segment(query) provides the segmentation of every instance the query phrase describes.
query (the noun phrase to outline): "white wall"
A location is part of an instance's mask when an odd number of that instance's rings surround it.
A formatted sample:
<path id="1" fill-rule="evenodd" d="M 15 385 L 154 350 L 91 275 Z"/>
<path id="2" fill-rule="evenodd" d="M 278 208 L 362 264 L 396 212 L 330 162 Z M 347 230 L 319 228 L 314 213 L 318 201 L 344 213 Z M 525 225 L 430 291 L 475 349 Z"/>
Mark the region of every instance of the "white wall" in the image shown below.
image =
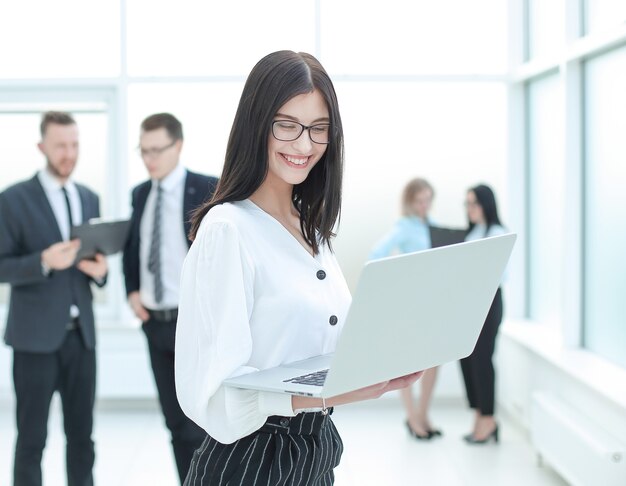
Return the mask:
<path id="1" fill-rule="evenodd" d="M 463 227 L 467 224 L 463 204 L 467 188 L 484 181 L 494 187 L 505 222 L 508 204 L 506 191 L 507 175 L 506 146 L 506 89 L 503 83 L 356 82 L 336 82 L 345 132 L 346 158 L 342 215 L 336 246 L 338 257 L 350 286 L 354 288 L 362 265 L 375 242 L 389 230 L 400 214 L 400 195 L 405 184 L 414 177 L 425 177 L 432 183 L 436 193 L 431 217 L 439 224 Z"/>

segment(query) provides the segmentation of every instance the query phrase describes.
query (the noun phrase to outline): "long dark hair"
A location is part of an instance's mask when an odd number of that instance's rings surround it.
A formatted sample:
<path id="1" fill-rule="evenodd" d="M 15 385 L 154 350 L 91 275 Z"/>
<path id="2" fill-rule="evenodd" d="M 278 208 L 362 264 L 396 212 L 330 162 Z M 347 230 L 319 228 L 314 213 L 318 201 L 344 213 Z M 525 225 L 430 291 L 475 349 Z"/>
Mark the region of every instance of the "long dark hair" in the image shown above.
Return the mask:
<path id="1" fill-rule="evenodd" d="M 484 184 L 480 184 L 469 189 L 468 192 L 473 192 L 476 197 L 477 202 L 482 208 L 485 219 L 486 227 L 485 236 L 487 235 L 491 227 L 495 225 L 499 225 L 502 226 L 498 213 L 495 196 L 493 190 L 488 186 Z M 468 234 L 474 228 L 475 224 L 469 221 L 469 225 Z"/>
<path id="2" fill-rule="evenodd" d="M 191 221 L 190 239 L 194 239 L 203 218 L 211 208 L 219 204 L 247 199 L 260 187 L 268 172 L 268 144 L 273 118 L 280 108 L 293 97 L 318 90 L 325 100 L 328 108 L 331 128 L 330 142 L 324 154 L 302 183 L 293 187 L 293 202 L 300 215 L 300 225 L 304 238 L 317 255 L 320 244 L 330 244 L 330 239 L 334 236 L 333 229 L 340 215 L 344 147 L 342 125 L 335 91 L 329 76 L 316 58 L 309 54 L 289 51 L 278 51 L 264 57 L 253 67 L 244 87 L 229 137 L 222 175 L 213 198 L 195 211 Z"/>

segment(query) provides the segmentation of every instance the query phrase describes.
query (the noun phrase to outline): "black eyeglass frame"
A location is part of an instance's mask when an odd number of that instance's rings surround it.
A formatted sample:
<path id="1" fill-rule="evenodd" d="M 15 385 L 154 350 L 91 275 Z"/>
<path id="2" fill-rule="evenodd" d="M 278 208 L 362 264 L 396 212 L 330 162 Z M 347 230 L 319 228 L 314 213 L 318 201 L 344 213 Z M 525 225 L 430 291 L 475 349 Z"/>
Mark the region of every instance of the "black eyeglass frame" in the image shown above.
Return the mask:
<path id="1" fill-rule="evenodd" d="M 159 156 L 168 149 L 172 147 L 176 144 L 177 140 L 174 141 L 167 145 L 163 147 L 158 148 L 142 149 L 141 145 L 136 148 L 140 156 L 143 157 L 147 156 L 152 157 Z"/>
<path id="2" fill-rule="evenodd" d="M 307 126 L 293 120 L 280 119 L 272 121 L 271 130 L 272 134 L 275 139 L 281 141 L 294 141 L 298 139 L 306 129 L 308 131 L 309 139 L 314 143 L 322 145 L 327 145 L 330 143 L 331 127 L 331 123 L 318 123 L 313 125 Z M 284 122 L 299 125 L 301 129 L 298 133 L 298 135 L 293 138 L 288 139 L 284 139 L 277 137 L 274 131 L 274 128 L 277 123 L 286 123 Z M 328 127 L 329 141 L 327 142 L 318 142 L 312 138 L 310 129 L 321 126 Z"/>

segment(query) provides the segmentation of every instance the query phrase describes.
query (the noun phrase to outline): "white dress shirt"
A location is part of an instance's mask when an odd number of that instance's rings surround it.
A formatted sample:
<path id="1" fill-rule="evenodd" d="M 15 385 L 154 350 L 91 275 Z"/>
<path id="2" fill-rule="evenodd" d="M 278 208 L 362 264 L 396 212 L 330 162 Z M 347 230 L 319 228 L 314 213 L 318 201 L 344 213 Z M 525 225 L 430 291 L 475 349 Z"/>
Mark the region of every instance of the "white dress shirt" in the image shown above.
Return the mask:
<path id="1" fill-rule="evenodd" d="M 231 443 L 259 429 L 270 415 L 294 416 L 290 395 L 225 387 L 221 384 L 226 378 L 299 360 L 334 351 L 351 299 L 344 277 L 333 253 L 325 245 L 314 258 L 284 226 L 249 200 L 215 206 L 204 218 L 183 266 L 175 352 L 175 369 L 177 397 L 184 412 L 219 442 Z"/>
<path id="2" fill-rule="evenodd" d="M 39 180 L 44 190 L 54 214 L 62 236 L 64 241 L 68 241 L 70 236 L 70 227 L 65 198 L 62 190 L 63 186 L 55 177 L 46 170 L 41 170 L 38 174 Z M 65 185 L 70 203 L 71 207 L 73 224 L 76 226 L 82 224 L 82 205 L 78 191 L 75 184 L 69 179 Z"/>
<path id="3" fill-rule="evenodd" d="M 163 189 L 161 212 L 161 236 L 160 241 L 161 277 L 163 285 L 163 300 L 157 304 L 154 295 L 154 276 L 148 269 L 151 242 L 157 191 L 157 180 L 152 180 L 152 187 L 147 199 L 140 225 L 140 298 L 143 305 L 148 308 L 153 310 L 178 308 L 180 273 L 188 248 L 183 222 L 183 206 L 185 182 L 187 174 L 186 169 L 180 164 L 160 182 Z"/>
<path id="4" fill-rule="evenodd" d="M 71 209 L 73 226 L 81 225 L 83 219 L 82 212 L 82 205 L 77 187 L 72 181 L 68 179 L 64 186 L 47 170 L 40 170 L 38 173 L 38 178 L 43 188 L 53 212 L 62 237 L 63 241 L 69 241 L 70 235 L 70 225 L 65 198 L 62 188 L 65 187 L 68 194 Z M 70 306 L 70 318 L 77 318 L 80 313 L 76 305 Z"/>

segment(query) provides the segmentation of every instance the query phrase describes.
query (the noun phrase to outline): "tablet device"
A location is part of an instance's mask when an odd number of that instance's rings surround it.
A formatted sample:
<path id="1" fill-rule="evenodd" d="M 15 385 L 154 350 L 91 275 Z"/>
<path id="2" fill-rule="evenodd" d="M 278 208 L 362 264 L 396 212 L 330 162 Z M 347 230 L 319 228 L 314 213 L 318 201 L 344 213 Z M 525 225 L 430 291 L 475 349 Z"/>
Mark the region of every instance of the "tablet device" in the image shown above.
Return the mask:
<path id="1" fill-rule="evenodd" d="M 77 255 L 77 260 L 87 259 L 91 259 L 95 257 L 96 253 L 101 253 L 105 255 L 111 255 L 121 251 L 124 247 L 130 227 L 130 220 L 121 220 L 107 221 L 99 219 L 93 219 L 88 222 L 81 225 L 72 227 L 71 232 L 71 239 L 79 238 L 81 242 L 81 247 Z"/>
<path id="2" fill-rule="evenodd" d="M 431 247 L 436 248 L 446 246 L 463 242 L 467 233 L 467 229 L 460 229 L 434 226 L 430 226 Z"/>

